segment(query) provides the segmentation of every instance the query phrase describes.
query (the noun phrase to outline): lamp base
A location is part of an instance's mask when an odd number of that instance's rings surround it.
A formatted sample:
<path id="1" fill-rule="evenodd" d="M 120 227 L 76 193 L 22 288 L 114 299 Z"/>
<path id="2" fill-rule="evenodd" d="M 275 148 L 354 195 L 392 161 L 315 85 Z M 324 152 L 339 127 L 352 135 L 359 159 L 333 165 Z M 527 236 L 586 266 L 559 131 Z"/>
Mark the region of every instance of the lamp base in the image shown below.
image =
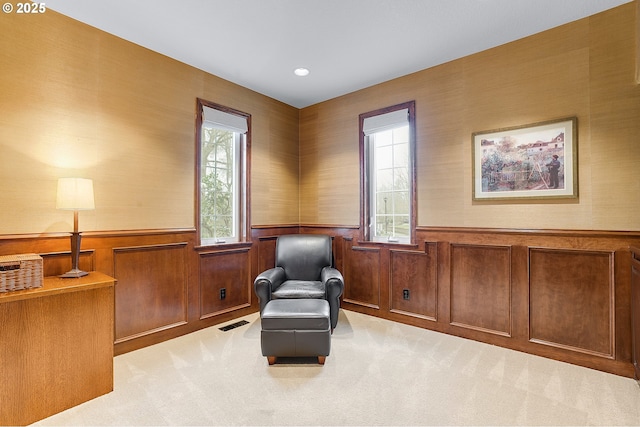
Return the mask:
<path id="1" fill-rule="evenodd" d="M 77 278 L 82 277 L 88 275 L 88 272 L 83 271 L 78 269 L 73 269 L 63 274 L 58 276 L 58 277 L 65 278 Z"/>
<path id="2" fill-rule="evenodd" d="M 59 277 L 64 278 L 77 278 L 82 277 L 88 275 L 88 272 L 83 271 L 78 268 L 79 264 L 79 258 L 81 243 L 81 233 L 77 231 L 77 226 L 78 225 L 74 224 L 74 231 L 71 235 L 71 270 L 59 276 Z"/>

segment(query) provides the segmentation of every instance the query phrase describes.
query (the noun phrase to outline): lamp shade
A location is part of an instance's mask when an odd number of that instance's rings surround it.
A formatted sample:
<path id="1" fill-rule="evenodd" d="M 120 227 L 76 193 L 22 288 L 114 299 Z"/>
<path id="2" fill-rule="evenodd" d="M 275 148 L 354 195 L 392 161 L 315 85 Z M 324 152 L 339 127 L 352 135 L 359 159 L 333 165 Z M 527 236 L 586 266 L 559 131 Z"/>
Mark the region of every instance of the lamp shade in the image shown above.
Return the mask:
<path id="1" fill-rule="evenodd" d="M 77 178 L 61 178 L 58 180 L 56 208 L 64 210 L 90 210 L 95 209 L 93 186 L 93 182 L 91 179 Z"/>

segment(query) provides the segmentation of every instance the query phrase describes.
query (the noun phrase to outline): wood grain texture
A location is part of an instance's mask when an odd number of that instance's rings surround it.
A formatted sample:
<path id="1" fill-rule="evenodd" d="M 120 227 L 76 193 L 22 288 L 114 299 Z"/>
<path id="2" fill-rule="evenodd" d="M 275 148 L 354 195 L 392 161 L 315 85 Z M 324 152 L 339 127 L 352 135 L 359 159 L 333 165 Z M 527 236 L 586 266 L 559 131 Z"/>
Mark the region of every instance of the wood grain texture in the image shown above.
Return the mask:
<path id="1" fill-rule="evenodd" d="M 65 252 L 49 253 L 40 255 L 48 261 L 43 263 L 44 272 L 43 272 L 44 276 L 54 276 L 62 274 L 72 269 L 71 251 Z M 88 272 L 95 271 L 94 251 L 80 250 L 78 265 L 79 269 Z"/>
<path id="2" fill-rule="evenodd" d="M 632 260 L 631 267 L 631 320 L 632 326 L 631 330 L 632 334 L 632 363 L 634 367 L 634 375 L 636 380 L 640 380 L 640 248 L 631 247 Z"/>
<path id="3" fill-rule="evenodd" d="M 116 342 L 114 349 L 115 354 L 120 354 L 150 345 L 257 311 L 257 299 L 250 293 L 251 303 L 247 306 L 241 305 L 232 310 L 224 310 L 213 316 L 201 318 L 200 293 L 199 254 L 232 250 L 249 250 L 250 270 L 254 271 L 256 263 L 255 252 L 250 248 L 257 247 L 258 243 L 227 244 L 204 248 L 195 247 L 195 229 L 157 229 L 120 231 L 88 232 L 83 237 L 83 249 L 91 258 L 92 265 L 99 271 L 121 280 L 120 296 L 125 297 L 129 291 L 134 301 L 130 302 L 124 297 L 124 303 L 116 305 L 116 310 L 120 312 L 118 330 L 127 329 L 126 334 L 134 334 Z M 43 256 L 43 269 L 54 274 L 64 273 L 69 237 L 65 235 L 0 235 L 0 255 L 22 253 L 37 253 Z M 297 232 L 298 225 L 278 228 L 262 228 L 251 238 L 255 240 L 260 233 L 268 234 Z M 220 263 L 220 268 L 224 270 L 225 265 Z"/>
<path id="4" fill-rule="evenodd" d="M 377 253 L 379 280 L 358 293 L 374 292 L 377 285 L 380 290 L 380 305 L 376 308 L 344 298 L 343 308 L 438 331 L 626 376 L 633 376 L 631 332 L 631 259 L 629 247 L 640 245 L 640 232 L 626 232 L 559 230 L 536 230 L 436 227 L 418 227 L 417 242 L 423 242 L 425 252 L 435 248 L 437 258 L 435 287 L 437 316 L 435 320 L 423 314 L 432 307 L 427 299 L 413 306 L 402 300 L 403 308 L 398 310 L 399 284 L 411 282 L 426 283 L 431 279 L 432 272 L 420 265 L 422 244 L 415 248 L 400 248 L 395 245 L 358 242 L 358 246 Z M 551 286 L 556 277 L 546 278 L 547 270 L 540 263 L 544 258 L 531 259 L 531 250 L 537 255 L 549 251 L 553 271 L 560 271 L 562 286 Z M 344 271 L 348 271 L 360 260 L 351 256 L 354 238 L 345 233 Z M 549 297 L 554 292 L 563 293 L 558 299 Z M 608 307 L 608 315 L 602 315 L 602 304 Z M 325 225 L 317 229 L 332 233 Z M 575 337 L 580 331 L 589 329 L 588 333 Z M 555 255 L 569 254 L 566 260 Z M 583 270 L 575 279 L 575 270 Z M 335 228 L 333 234 L 345 232 Z M 362 283 L 370 281 L 366 276 Z"/>
<path id="5" fill-rule="evenodd" d="M 257 249 L 258 255 L 258 259 L 257 263 L 258 267 L 257 271 L 262 272 L 274 267 L 275 267 L 275 255 L 277 236 L 272 236 L 258 239 L 258 245 Z"/>
<path id="6" fill-rule="evenodd" d="M 249 307 L 251 303 L 253 290 L 251 274 L 251 262 L 249 249 L 242 249 L 219 251 L 208 253 L 200 253 L 200 265 L 199 269 L 200 281 L 200 317 L 205 318 L 214 316 L 241 308 Z M 225 298 L 221 298 L 220 293 L 221 289 L 225 289 Z"/>
<path id="7" fill-rule="evenodd" d="M 116 342 L 121 342 L 169 328 L 179 326 L 186 323 L 188 319 L 187 291 L 188 287 L 186 263 L 187 257 L 186 249 L 187 244 L 173 244 L 133 247 L 114 248 L 114 271 L 118 281 L 116 292 L 116 323 L 115 332 Z"/>
<path id="8" fill-rule="evenodd" d="M 357 228 L 304 225 L 265 226 L 252 228 L 252 243 L 202 248 L 194 248 L 195 230 L 157 230 L 92 233 L 83 239 L 83 248 L 94 254 L 96 268 L 105 273 L 114 272 L 118 248 L 157 247 L 186 244 L 186 261 L 178 256 L 168 260 L 173 268 L 187 268 L 188 296 L 188 322 L 117 343 L 113 350 L 118 354 L 153 344 L 196 330 L 211 326 L 257 311 L 257 299 L 251 291 L 251 306 L 222 312 L 214 316 L 200 319 L 200 253 L 248 250 L 251 267 L 251 281 L 264 267 L 271 266 L 276 236 L 300 232 L 329 234 L 333 238 L 336 261 L 346 280 L 342 308 L 493 344 L 627 376 L 633 376 L 631 332 L 631 259 L 629 246 L 640 247 L 640 232 L 631 232 L 433 227 L 417 227 L 418 246 L 362 243 L 357 241 L 360 232 Z M 613 267 L 599 263 L 595 278 L 604 277 L 612 272 L 615 295 L 614 325 L 615 357 L 610 358 L 566 345 L 549 345 L 530 341 L 530 289 L 529 248 L 541 248 L 573 251 L 577 255 L 595 253 L 611 254 Z M 460 278 L 453 280 L 453 248 L 457 246 L 510 248 L 511 294 L 511 336 L 452 324 L 452 320 L 475 316 L 461 311 L 452 311 L 453 299 L 460 290 Z M 68 247 L 68 236 L 0 236 L 0 255 L 15 253 L 61 253 Z M 430 319 L 431 306 L 428 298 L 415 305 L 413 299 L 399 309 L 393 299 L 400 283 L 420 283 L 419 298 L 432 292 L 428 284 L 434 272 L 412 261 L 417 257 L 426 260 L 426 254 L 432 255 L 434 244 L 436 258 L 436 320 Z M 164 299 L 174 313 L 184 309 L 184 301 L 167 293 Z M 146 269 L 128 269 L 128 280 L 145 284 Z M 576 310 L 574 301 L 562 300 L 553 309 L 561 312 L 568 303 L 568 314 Z M 214 277 L 218 267 L 225 276 L 225 263 L 211 262 L 209 274 Z M 170 268 L 165 265 L 166 257 L 151 257 L 159 270 Z M 489 319 L 488 324 L 504 322 L 504 312 L 499 310 L 496 319 Z M 144 329 L 146 320 L 141 319 L 137 328 Z M 551 331 L 560 336 L 564 333 L 556 327 Z M 45 256 L 44 263 L 53 262 L 58 262 Z M 570 256 L 569 268 L 576 264 Z M 585 262 L 578 256 L 578 266 Z M 466 322 L 477 326 L 478 320 Z M 585 283 L 595 284 L 590 277 Z M 414 284 L 411 295 L 416 296 Z M 354 246 L 365 250 L 353 250 Z M 484 296 L 479 303 L 485 304 Z"/>
<path id="9" fill-rule="evenodd" d="M 450 320 L 451 324 L 460 327 L 476 329 L 486 332 L 507 336 L 511 335 L 511 247 L 453 244 L 451 248 L 451 261 Z"/>
<path id="10" fill-rule="evenodd" d="M 558 249 L 544 249 L 530 248 L 530 335 L 532 341 L 554 346 L 568 347 L 576 351 L 582 351 L 608 358 L 613 358 L 615 354 L 615 324 L 614 309 L 615 311 L 613 272 L 613 254 L 605 252 L 573 251 Z"/>
<path id="11" fill-rule="evenodd" d="M 354 246 L 352 241 L 348 241 L 345 256 L 345 262 L 343 274 L 345 282 L 345 286 L 343 296 L 344 301 L 355 305 L 359 305 L 373 309 L 379 309 L 381 303 L 380 294 L 381 290 L 380 285 L 380 272 L 381 268 L 380 257 L 380 251 L 375 248 L 369 248 Z"/>
<path id="12" fill-rule="evenodd" d="M 390 311 L 413 316 L 419 316 L 433 321 L 437 321 L 437 245 L 433 243 L 427 243 L 425 252 L 418 252 L 394 250 L 390 251 Z M 406 300 L 403 294 L 404 289 L 409 292 L 409 296 Z"/>
<path id="13" fill-rule="evenodd" d="M 113 390 L 113 338 L 114 280 L 98 272 L 82 278 L 74 279 L 46 278 L 42 288 L 0 297 L 0 383 L 0 425 L 26 425 L 89 400 Z"/>

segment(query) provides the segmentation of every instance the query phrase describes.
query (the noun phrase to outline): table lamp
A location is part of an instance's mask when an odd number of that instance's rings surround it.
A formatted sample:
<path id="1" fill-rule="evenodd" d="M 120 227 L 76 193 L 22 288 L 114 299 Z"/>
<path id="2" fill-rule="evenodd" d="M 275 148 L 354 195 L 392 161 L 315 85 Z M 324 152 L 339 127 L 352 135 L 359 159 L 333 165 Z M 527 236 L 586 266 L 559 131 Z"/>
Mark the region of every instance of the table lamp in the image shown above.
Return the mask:
<path id="1" fill-rule="evenodd" d="M 61 178 L 58 180 L 56 208 L 63 210 L 74 210 L 74 230 L 71 236 L 72 269 L 59 277 L 68 278 L 77 278 L 87 275 L 88 273 L 79 269 L 78 266 L 81 243 L 81 234 L 78 230 L 78 210 L 95 210 L 93 186 L 93 181 L 90 179 L 76 178 Z"/>

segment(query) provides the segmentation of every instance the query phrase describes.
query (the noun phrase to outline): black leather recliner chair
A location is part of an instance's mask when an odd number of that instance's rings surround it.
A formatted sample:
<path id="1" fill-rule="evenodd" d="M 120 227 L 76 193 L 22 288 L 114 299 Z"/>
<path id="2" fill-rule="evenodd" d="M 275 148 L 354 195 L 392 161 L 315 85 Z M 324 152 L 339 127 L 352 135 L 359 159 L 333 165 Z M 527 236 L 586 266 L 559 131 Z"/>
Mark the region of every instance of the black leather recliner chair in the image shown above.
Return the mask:
<path id="1" fill-rule="evenodd" d="M 254 288 L 259 300 L 261 314 L 268 301 L 275 299 L 325 299 L 329 302 L 331 327 L 332 331 L 337 325 L 340 299 L 344 289 L 344 280 L 342 275 L 337 269 L 333 267 L 332 244 L 330 236 L 324 235 L 306 235 L 299 234 L 279 236 L 276 243 L 275 267 L 265 271 L 258 275 L 254 282 Z"/>

